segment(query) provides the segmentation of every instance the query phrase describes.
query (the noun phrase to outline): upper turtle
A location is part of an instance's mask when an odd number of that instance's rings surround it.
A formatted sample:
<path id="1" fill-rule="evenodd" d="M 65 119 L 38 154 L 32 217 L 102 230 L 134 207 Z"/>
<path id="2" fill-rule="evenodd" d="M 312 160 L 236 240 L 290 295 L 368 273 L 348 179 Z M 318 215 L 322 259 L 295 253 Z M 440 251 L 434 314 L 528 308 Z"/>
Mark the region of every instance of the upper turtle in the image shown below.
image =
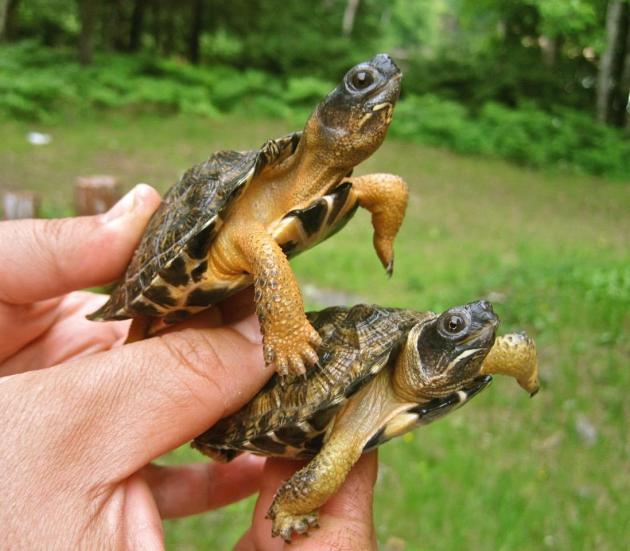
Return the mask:
<path id="1" fill-rule="evenodd" d="M 314 362 L 319 338 L 304 316 L 302 298 L 286 259 L 325 239 L 343 227 L 359 205 L 372 212 L 375 233 L 374 244 L 381 261 L 390 272 L 393 264 L 393 241 L 403 218 L 407 196 L 406 186 L 400 178 L 385 173 L 351 178 L 352 169 L 376 150 L 385 137 L 400 90 L 401 73 L 388 55 L 381 54 L 351 69 L 336 88 L 317 106 L 307 121 L 303 131 L 267 141 L 260 149 L 245 151 L 219 151 L 204 162 L 189 169 L 169 191 L 149 223 L 121 282 L 114 290 L 108 302 L 89 318 L 103 320 L 146 317 L 162 319 L 162 323 L 173 323 L 207 307 L 254 283 L 267 363 L 274 363 L 280 372 L 304 372 L 304 363 Z"/>

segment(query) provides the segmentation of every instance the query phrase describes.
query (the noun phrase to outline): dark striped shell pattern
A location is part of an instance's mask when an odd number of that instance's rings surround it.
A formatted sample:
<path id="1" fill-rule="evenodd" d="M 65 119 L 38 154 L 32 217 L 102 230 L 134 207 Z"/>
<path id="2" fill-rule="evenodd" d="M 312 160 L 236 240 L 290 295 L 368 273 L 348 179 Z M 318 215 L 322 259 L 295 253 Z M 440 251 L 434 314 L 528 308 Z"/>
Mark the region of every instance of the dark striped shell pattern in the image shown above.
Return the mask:
<path id="1" fill-rule="evenodd" d="M 301 138 L 301 132 L 296 132 L 276 140 L 268 140 L 260 150 L 240 151 L 218 151 L 206 161 L 187 170 L 180 179 L 165 195 L 161 205 L 151 219 L 129 265 L 121 283 L 114 289 L 108 302 L 87 318 L 94 320 L 126 319 L 137 315 L 160 316 L 167 312 L 177 315 L 175 298 L 169 294 L 168 288 L 192 284 L 202 277 L 207 267 L 208 250 L 236 198 L 242 194 L 254 177 L 266 168 L 282 161 L 294 153 Z M 206 294 L 197 301 L 206 308 L 214 300 Z M 225 290 L 217 290 L 218 298 L 225 298 Z"/>
<path id="2" fill-rule="evenodd" d="M 241 410 L 219 422 L 206 432 L 195 439 L 193 446 L 220 460 L 229 460 L 244 451 L 267 456 L 279 456 L 302 459 L 313 457 L 321 448 L 331 422 L 347 400 L 371 382 L 382 369 L 391 368 L 411 328 L 425 319 L 433 318 L 436 314 L 356 304 L 353 308 L 335 307 L 308 314 L 309 320 L 322 337 L 323 341 L 319 351 L 319 363 L 302 376 L 295 376 L 283 381 L 275 374 L 263 389 Z M 481 377 L 462 390 L 449 396 L 415 405 L 406 414 L 416 416 L 418 424 L 426 424 L 458 407 L 489 384 L 491 377 Z M 374 426 L 374 435 L 366 445 L 365 450 L 376 447 L 395 435 L 388 435 L 384 427 Z"/>

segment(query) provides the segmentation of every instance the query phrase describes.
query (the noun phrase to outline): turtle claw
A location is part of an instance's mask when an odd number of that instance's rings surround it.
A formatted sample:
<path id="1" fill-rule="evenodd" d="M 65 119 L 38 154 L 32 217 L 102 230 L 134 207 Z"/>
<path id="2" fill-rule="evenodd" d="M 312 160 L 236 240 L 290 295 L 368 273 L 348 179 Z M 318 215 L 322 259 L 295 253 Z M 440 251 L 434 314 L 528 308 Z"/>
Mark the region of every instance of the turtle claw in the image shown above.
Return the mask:
<path id="1" fill-rule="evenodd" d="M 290 375 L 305 375 L 307 366 L 317 364 L 318 356 L 316 349 L 321 343 L 321 337 L 305 319 L 302 326 L 286 335 L 276 336 L 272 334 L 264 336 L 264 355 L 266 364 L 274 366 L 278 374 L 282 377 Z"/>
<path id="2" fill-rule="evenodd" d="M 393 274 L 394 264 L 393 256 L 392 258 L 389 262 L 386 267 L 385 266 L 387 276 L 391 278 Z"/>
<path id="3" fill-rule="evenodd" d="M 294 515 L 286 513 L 279 513 L 275 514 L 270 511 L 266 517 L 272 519 L 272 537 L 280 536 L 287 543 L 291 543 L 292 535 L 303 535 L 307 536 L 310 529 L 319 527 L 318 516 L 317 512 L 310 513 L 302 515 Z"/>

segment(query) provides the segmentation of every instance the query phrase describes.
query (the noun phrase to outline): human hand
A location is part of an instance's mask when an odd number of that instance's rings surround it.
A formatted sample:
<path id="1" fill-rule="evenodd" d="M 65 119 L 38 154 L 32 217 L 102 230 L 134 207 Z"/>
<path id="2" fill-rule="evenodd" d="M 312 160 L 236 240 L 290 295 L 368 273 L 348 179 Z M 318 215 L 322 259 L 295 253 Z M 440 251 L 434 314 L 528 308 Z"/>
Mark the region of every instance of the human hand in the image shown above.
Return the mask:
<path id="1" fill-rule="evenodd" d="M 164 335 L 123 346 L 129 322 L 93 323 L 83 317 L 104 302 L 105 296 L 73 290 L 106 283 L 121 275 L 159 198 L 153 189 L 141 184 L 105 215 L 52 221 L 32 220 L 0 223 L 0 332 L 0 425 L 2 429 L 0 523 L 0 548 L 127 548 L 158 549 L 163 547 L 161 518 L 184 516 L 222 506 L 261 489 L 252 526 L 238 545 L 239 549 L 280 549 L 285 543 L 270 538 L 270 524 L 263 516 L 279 482 L 296 468 L 292 462 L 243 456 L 227 465 L 207 463 L 162 468 L 149 462 L 191 439 L 227 414 L 241 407 L 264 383 L 270 373 L 264 371 L 257 320 L 251 313 L 251 297 L 245 294 Z M 331 548 L 364 549 L 372 545 L 371 490 L 377 468 L 374 454 L 361 460 L 341 492 L 325 506 L 321 529 L 296 543 L 291 549 Z"/>

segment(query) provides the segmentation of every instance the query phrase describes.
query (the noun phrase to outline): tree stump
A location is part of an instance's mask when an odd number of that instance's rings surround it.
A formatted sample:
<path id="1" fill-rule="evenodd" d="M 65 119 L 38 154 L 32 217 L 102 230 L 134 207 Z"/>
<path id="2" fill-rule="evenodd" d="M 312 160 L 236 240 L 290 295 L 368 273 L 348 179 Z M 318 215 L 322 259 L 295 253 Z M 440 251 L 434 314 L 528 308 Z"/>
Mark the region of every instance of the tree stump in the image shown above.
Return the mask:
<path id="1" fill-rule="evenodd" d="M 77 178 L 74 191 L 74 201 L 75 211 L 77 215 L 92 215 L 104 213 L 120 199 L 122 195 L 122 188 L 119 180 L 112 176 L 104 175 L 95 175 L 93 176 L 85 176 Z"/>
<path id="2" fill-rule="evenodd" d="M 39 214 L 40 203 L 40 199 L 37 193 L 25 191 L 4 190 L 0 192 L 2 212 L 2 219 L 7 220 L 11 220 L 33 218 L 37 218 Z"/>

